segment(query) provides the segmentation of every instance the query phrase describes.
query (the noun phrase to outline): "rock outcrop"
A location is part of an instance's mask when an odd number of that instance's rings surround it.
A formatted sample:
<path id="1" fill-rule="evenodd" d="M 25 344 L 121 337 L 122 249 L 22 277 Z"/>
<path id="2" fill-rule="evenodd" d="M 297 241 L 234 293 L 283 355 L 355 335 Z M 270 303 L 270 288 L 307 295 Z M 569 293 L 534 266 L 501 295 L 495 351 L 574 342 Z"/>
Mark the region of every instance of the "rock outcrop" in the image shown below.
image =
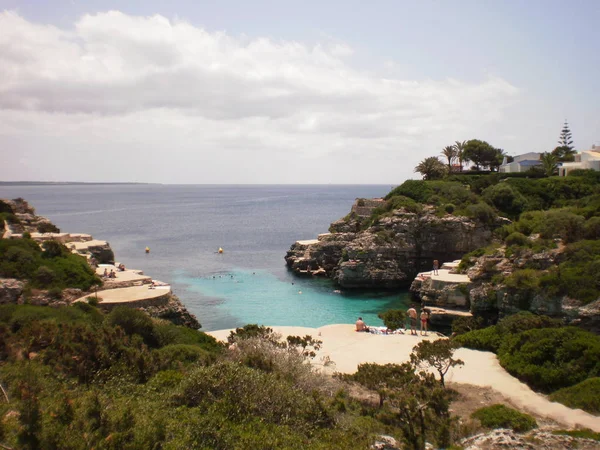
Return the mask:
<path id="1" fill-rule="evenodd" d="M 572 437 L 567 435 L 555 434 L 549 429 L 540 429 L 522 434 L 517 433 L 509 429 L 496 429 L 485 433 L 481 433 L 462 440 L 459 445 L 466 450 L 479 450 L 483 449 L 492 450 L 558 450 L 569 449 L 590 450 L 598 448 L 598 441 L 590 439 Z"/>
<path id="2" fill-rule="evenodd" d="M 108 242 L 93 240 L 92 236 L 85 234 L 61 233 L 59 229 L 46 218 L 36 215 L 34 209 L 23 198 L 13 200 L 0 200 L 3 208 L 9 207 L 13 217 L 11 223 L 0 223 L 0 235 L 7 239 L 20 239 L 25 232 L 30 233 L 32 239 L 40 244 L 49 240 L 55 240 L 63 244 L 73 252 L 84 256 L 93 268 L 100 264 L 114 264 L 114 253 Z M 32 305 L 57 307 L 70 305 L 76 300 L 86 296 L 96 295 L 96 291 L 92 292 L 85 292 L 79 289 L 64 289 L 58 292 L 39 289 L 26 289 L 26 282 L 21 280 L 0 278 L 0 304 L 22 304 L 27 303 Z M 168 320 L 176 324 L 196 329 L 202 327 L 195 316 L 188 311 L 178 297 L 167 292 L 165 301 L 155 302 L 150 301 L 144 306 L 138 307 L 152 317 Z M 114 280 L 106 280 L 104 288 L 121 288 L 130 285 L 137 285 L 146 282 L 137 280 L 127 283 L 122 282 L 115 286 Z M 136 307 L 136 303 L 132 301 L 132 307 Z"/>
<path id="3" fill-rule="evenodd" d="M 342 288 L 361 288 L 394 289 L 408 286 L 419 272 L 431 268 L 433 260 L 447 261 L 461 258 L 464 254 L 491 243 L 492 235 L 490 226 L 466 217 L 447 214 L 441 217 L 437 215 L 433 207 L 425 206 L 421 212 L 412 212 L 405 209 L 397 209 L 377 219 L 368 227 L 364 229 L 365 217 L 361 217 L 356 211 L 363 213 L 366 206 L 359 207 L 356 202 L 353 208 L 354 211 L 345 218 L 333 223 L 330 228 L 331 233 L 322 235 L 315 241 L 299 241 L 292 246 L 285 257 L 288 267 L 298 275 L 321 273 L 331 278 Z"/>

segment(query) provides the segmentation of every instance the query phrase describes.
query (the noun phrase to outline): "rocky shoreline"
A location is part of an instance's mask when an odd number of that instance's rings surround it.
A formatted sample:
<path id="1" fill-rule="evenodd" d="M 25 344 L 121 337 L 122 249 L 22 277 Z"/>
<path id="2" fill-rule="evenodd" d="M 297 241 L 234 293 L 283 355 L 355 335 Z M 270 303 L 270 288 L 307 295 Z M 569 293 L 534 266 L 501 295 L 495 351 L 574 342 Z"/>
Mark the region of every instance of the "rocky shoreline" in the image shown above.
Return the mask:
<path id="1" fill-rule="evenodd" d="M 492 227 L 467 217 L 448 215 L 438 217 L 433 207 L 426 206 L 419 212 L 401 208 L 365 227 L 364 223 L 381 202 L 377 199 L 369 200 L 357 199 L 349 215 L 331 224 L 330 233 L 319 235 L 315 241 L 298 241 L 292 245 L 285 257 L 288 268 L 298 275 L 323 276 L 331 278 L 339 287 L 347 289 L 397 289 L 409 286 L 418 273 L 431 268 L 433 260 L 450 261 L 461 257 L 465 254 L 490 243 L 492 238 Z"/>
<path id="2" fill-rule="evenodd" d="M 114 253 L 107 241 L 94 240 L 89 234 L 62 233 L 49 219 L 36 215 L 34 209 L 23 198 L 13 200 L 2 200 L 3 203 L 11 207 L 14 218 L 13 223 L 4 222 L 3 239 L 20 239 L 24 233 L 29 233 L 32 239 L 39 243 L 49 240 L 55 240 L 66 246 L 73 252 L 85 257 L 89 265 L 96 271 L 99 267 L 112 267 L 115 263 Z M 27 304 L 47 306 L 64 306 L 86 297 L 95 297 L 101 300 L 103 291 L 119 289 L 135 286 L 152 286 L 153 280 L 149 277 L 140 277 L 132 281 L 106 278 L 102 278 L 102 285 L 98 290 L 84 291 L 80 289 L 64 289 L 59 299 L 54 296 L 48 291 L 27 289 L 25 281 L 7 278 L 0 278 L 0 304 Z M 202 328 L 195 316 L 189 312 L 181 301 L 170 289 L 161 296 L 159 301 L 149 302 L 131 301 L 118 303 L 144 311 L 152 317 L 162 319 L 194 329 Z M 112 304 L 99 301 L 98 308 L 110 309 Z M 143 275 L 142 271 L 129 271 L 139 275 Z"/>
<path id="3" fill-rule="evenodd" d="M 331 224 L 329 233 L 319 235 L 317 239 L 296 241 L 284 257 L 289 270 L 300 276 L 323 276 L 331 279 L 342 289 L 366 289 L 393 290 L 409 287 L 415 300 L 432 309 L 432 324 L 449 328 L 454 318 L 473 315 L 492 323 L 505 316 L 524 310 L 562 319 L 566 324 L 578 326 L 600 334 L 600 300 L 587 304 L 562 296 L 549 296 L 537 291 L 509 288 L 492 277 L 501 273 L 505 278 L 516 270 L 528 267 L 543 269 L 556 265 L 561 256 L 561 247 L 539 253 L 530 251 L 509 256 L 504 245 L 489 254 L 471 258 L 470 267 L 462 271 L 462 277 L 431 277 L 430 271 L 434 259 L 446 264 L 445 268 L 448 275 L 461 273 L 459 262 L 464 255 L 492 244 L 494 229 L 511 222 L 498 216 L 493 223 L 483 223 L 475 219 L 450 214 L 440 215 L 432 206 L 424 205 L 418 209 L 401 207 L 379 217 L 374 214 L 381 210 L 382 199 L 357 199 L 347 216 Z"/>

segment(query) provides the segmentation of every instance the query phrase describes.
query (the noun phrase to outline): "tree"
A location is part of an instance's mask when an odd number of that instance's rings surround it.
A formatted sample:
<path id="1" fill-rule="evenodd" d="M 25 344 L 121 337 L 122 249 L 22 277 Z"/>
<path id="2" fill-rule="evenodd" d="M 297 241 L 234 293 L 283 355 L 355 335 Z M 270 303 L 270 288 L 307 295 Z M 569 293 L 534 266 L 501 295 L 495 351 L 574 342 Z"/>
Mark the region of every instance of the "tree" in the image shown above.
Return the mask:
<path id="1" fill-rule="evenodd" d="M 447 167 L 436 157 L 428 157 L 422 161 L 416 166 L 414 171 L 422 174 L 424 179 L 429 180 L 442 178 L 446 175 L 447 171 Z"/>
<path id="2" fill-rule="evenodd" d="M 379 396 L 379 406 L 383 407 L 385 401 L 392 393 L 396 389 L 401 389 L 414 380 L 415 375 L 413 366 L 409 363 L 397 364 L 388 364 L 382 365 L 371 363 L 363 363 L 358 365 L 357 370 L 354 374 L 348 375 L 341 375 L 340 378 L 358 383 L 369 389 L 377 392 Z"/>
<path id="3" fill-rule="evenodd" d="M 565 120 L 558 142 L 559 146 L 555 148 L 552 152 L 553 155 L 556 156 L 559 162 L 564 162 L 573 161 L 576 153 L 573 145 L 572 134 L 569 127 L 568 122 Z"/>
<path id="4" fill-rule="evenodd" d="M 466 145 L 466 141 L 455 141 L 454 148 L 455 148 L 457 153 L 456 157 L 458 158 L 460 167 L 460 171 L 462 172 L 463 168 L 463 163 L 466 163 L 470 161 L 466 156 L 465 157 L 464 150 Z"/>
<path id="5" fill-rule="evenodd" d="M 439 339 L 434 341 L 424 340 L 414 347 L 411 356 L 411 362 L 416 366 L 425 365 L 439 371 L 441 385 L 445 388 L 444 377 L 451 367 L 465 364 L 462 360 L 453 358 L 454 352 L 458 345 L 449 339 Z"/>
<path id="6" fill-rule="evenodd" d="M 445 146 L 441 153 L 448 159 L 448 167 L 449 171 L 452 171 L 452 164 L 458 155 L 457 149 L 453 146 Z"/>
<path id="7" fill-rule="evenodd" d="M 556 174 L 558 169 L 558 157 L 553 153 L 544 152 L 539 160 L 541 160 L 543 169 L 547 176 L 551 176 Z"/>
<path id="8" fill-rule="evenodd" d="M 383 313 L 378 314 L 378 317 L 382 320 L 384 324 L 389 330 L 394 331 L 401 328 L 405 325 L 406 321 L 406 315 L 405 311 L 398 309 L 394 310 L 389 310 Z"/>
<path id="9" fill-rule="evenodd" d="M 463 153 L 465 153 L 463 157 L 473 162 L 478 170 L 482 167 L 488 167 L 492 168 L 497 167 L 501 164 L 504 154 L 502 150 L 495 148 L 485 141 L 482 141 L 477 139 L 473 139 L 466 142 Z"/>

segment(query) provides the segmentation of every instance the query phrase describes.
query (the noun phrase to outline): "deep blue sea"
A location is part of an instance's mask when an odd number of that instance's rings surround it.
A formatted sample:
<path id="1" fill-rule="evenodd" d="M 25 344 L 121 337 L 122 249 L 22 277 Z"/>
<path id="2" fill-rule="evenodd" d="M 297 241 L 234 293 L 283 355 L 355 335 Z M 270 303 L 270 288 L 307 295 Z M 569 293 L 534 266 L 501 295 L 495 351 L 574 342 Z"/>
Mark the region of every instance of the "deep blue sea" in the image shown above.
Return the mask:
<path id="1" fill-rule="evenodd" d="M 287 250 L 296 240 L 311 239 L 327 231 L 330 223 L 346 215 L 357 197 L 383 197 L 392 187 L 388 185 L 115 185 L 56 185 L 52 186 L 0 186 L 0 198 L 23 197 L 36 209 L 36 213 L 47 217 L 63 231 L 88 233 L 99 239 L 109 241 L 117 259 L 129 268 L 140 269 L 154 278 L 171 283 L 175 292 L 191 312 L 197 316 L 205 331 L 235 327 L 250 323 L 273 325 L 319 326 L 335 323 L 353 323 L 361 315 L 369 325 L 381 325 L 377 313 L 393 307 L 405 307 L 408 301 L 408 292 L 384 293 L 336 293 L 334 285 L 328 280 L 298 278 L 286 269 L 284 258 Z M 151 247 L 150 255 L 144 252 L 146 246 Z M 220 246 L 225 250 L 223 254 L 216 253 Z"/>

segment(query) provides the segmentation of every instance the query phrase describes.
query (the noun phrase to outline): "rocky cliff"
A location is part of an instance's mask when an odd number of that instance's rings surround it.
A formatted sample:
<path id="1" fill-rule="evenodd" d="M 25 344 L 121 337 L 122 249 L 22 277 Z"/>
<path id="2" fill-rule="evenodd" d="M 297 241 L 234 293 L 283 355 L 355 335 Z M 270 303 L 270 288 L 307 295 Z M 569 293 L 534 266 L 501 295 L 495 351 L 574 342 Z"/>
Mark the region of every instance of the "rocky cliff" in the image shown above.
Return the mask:
<path id="1" fill-rule="evenodd" d="M 461 258 L 464 254 L 491 243 L 492 235 L 490 226 L 466 217 L 447 214 L 440 217 L 432 206 L 424 206 L 420 211 L 411 211 L 405 208 L 393 210 L 373 220 L 368 218 L 378 201 L 369 204 L 358 199 L 350 215 L 331 224 L 329 234 L 320 235 L 316 241 L 299 241 L 292 246 L 285 257 L 288 267 L 297 274 L 316 275 L 322 274 L 331 278 L 342 288 L 365 288 L 392 289 L 408 286 L 419 272 L 431 268 L 433 260 L 447 261 Z"/>
<path id="2" fill-rule="evenodd" d="M 34 209 L 23 199 L 8 200 L 0 199 L 0 206 L 3 212 L 9 212 L 9 219 L 4 223 L 0 219 L 0 232 L 4 234 L 0 238 L 9 239 L 21 239 L 24 233 L 29 233 L 33 239 L 41 245 L 44 241 L 55 240 L 63 244 L 73 252 L 85 257 L 93 269 L 98 264 L 114 264 L 114 254 L 108 242 L 94 240 L 91 235 L 84 234 L 62 233 L 49 219 L 36 215 Z M 41 289 L 31 289 L 24 280 L 0 277 L 0 304 L 29 304 L 43 306 L 63 306 L 70 305 L 76 300 L 91 294 L 80 289 L 64 289 L 58 293 Z M 168 320 L 178 325 L 182 325 L 198 330 L 201 326 L 195 316 L 188 311 L 178 297 L 170 293 L 166 302 L 157 305 L 134 307 L 144 311 L 152 317 Z M 103 281 L 102 289 L 114 289 L 142 283 L 147 281 L 123 282 L 116 283 L 108 279 Z M 147 284 L 151 281 L 149 277 Z"/>
<path id="3" fill-rule="evenodd" d="M 567 324 L 578 326 L 596 333 L 600 333 L 600 300 L 585 303 L 565 295 L 552 294 L 551 290 L 540 288 L 534 278 L 539 278 L 556 268 L 563 258 L 564 247 L 558 242 L 558 247 L 541 251 L 525 249 L 515 252 L 505 246 L 488 247 L 483 255 L 466 257 L 456 270 L 468 274 L 469 283 L 438 282 L 431 278 L 416 278 L 409 289 L 426 304 L 441 307 L 463 307 L 469 310 L 474 316 L 483 318 L 489 323 L 494 323 L 500 318 L 522 311 L 527 311 L 540 315 L 545 315 L 561 319 Z M 457 298 L 465 299 L 459 302 Z"/>

